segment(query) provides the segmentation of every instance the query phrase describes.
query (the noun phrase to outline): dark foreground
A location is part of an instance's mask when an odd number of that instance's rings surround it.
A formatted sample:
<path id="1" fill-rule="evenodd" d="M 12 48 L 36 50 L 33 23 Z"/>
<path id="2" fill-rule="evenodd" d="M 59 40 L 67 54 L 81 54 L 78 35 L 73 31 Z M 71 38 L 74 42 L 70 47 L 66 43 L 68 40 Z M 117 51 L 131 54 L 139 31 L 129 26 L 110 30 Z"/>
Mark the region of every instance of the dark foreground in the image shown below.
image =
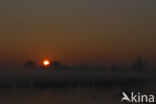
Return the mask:
<path id="1" fill-rule="evenodd" d="M 142 72 L 128 71 L 130 72 L 121 71 L 111 72 L 103 71 L 99 72 L 95 71 L 85 72 L 86 71 L 78 72 L 66 72 L 58 71 L 56 72 L 44 72 L 38 73 L 34 72 L 29 73 L 29 72 L 22 74 L 24 73 L 8 74 L 1 74 L 0 81 L 0 104 L 55 104 L 106 104 L 121 104 L 122 92 L 130 93 L 128 92 L 139 92 L 145 94 L 151 94 L 156 95 L 156 80 L 155 73 L 153 72 Z"/>

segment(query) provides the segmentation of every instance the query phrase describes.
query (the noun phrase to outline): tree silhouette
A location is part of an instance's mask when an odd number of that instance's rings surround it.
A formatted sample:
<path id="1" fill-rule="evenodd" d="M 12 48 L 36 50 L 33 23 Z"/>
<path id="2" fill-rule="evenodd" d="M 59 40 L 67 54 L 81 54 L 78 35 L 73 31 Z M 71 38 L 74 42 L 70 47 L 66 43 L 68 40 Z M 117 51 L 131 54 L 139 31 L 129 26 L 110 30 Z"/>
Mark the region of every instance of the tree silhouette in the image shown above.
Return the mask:
<path id="1" fill-rule="evenodd" d="M 144 70 L 145 68 L 146 63 L 147 64 L 143 59 L 142 55 L 139 55 L 136 60 L 133 64 L 133 69 L 138 70 Z"/>
<path id="2" fill-rule="evenodd" d="M 58 61 L 53 61 L 50 66 L 51 66 L 52 69 L 56 69 L 61 68 L 61 63 Z"/>
<path id="3" fill-rule="evenodd" d="M 25 68 L 35 68 L 36 66 L 34 62 L 32 61 L 27 61 L 24 65 Z"/>

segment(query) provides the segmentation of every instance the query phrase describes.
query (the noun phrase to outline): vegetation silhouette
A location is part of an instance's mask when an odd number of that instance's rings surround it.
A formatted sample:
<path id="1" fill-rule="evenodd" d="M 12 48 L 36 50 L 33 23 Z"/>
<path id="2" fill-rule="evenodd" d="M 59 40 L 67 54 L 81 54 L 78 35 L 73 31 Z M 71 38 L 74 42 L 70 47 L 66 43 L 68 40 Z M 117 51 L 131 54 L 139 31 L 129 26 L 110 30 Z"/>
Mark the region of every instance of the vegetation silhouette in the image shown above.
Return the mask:
<path id="1" fill-rule="evenodd" d="M 142 71 L 145 70 L 145 67 L 147 63 L 146 60 L 145 62 L 142 55 L 139 55 L 136 59 L 136 60 L 133 64 L 132 69 L 134 70 L 138 70 Z"/>
<path id="2" fill-rule="evenodd" d="M 34 87 L 45 88 L 49 87 L 60 88 L 69 88 L 74 87 L 72 88 L 83 87 L 91 87 L 89 88 L 98 87 L 104 88 L 107 87 L 112 87 L 119 86 L 123 89 L 124 89 L 131 86 L 137 86 L 144 85 L 150 78 L 137 77 L 133 77 L 133 75 L 130 75 L 131 71 L 134 75 L 136 72 L 134 71 L 144 72 L 146 63 L 143 59 L 142 56 L 139 55 L 136 60 L 133 64 L 132 68 L 127 68 L 123 71 L 121 67 L 114 65 L 113 65 L 109 68 L 107 68 L 103 66 L 90 66 L 86 65 L 74 66 L 71 67 L 66 65 L 62 65 L 61 62 L 57 61 L 53 61 L 48 67 L 48 68 L 43 67 L 37 68 L 34 62 L 32 61 L 28 61 L 24 64 L 24 68 L 33 69 L 38 69 L 34 71 L 30 71 L 30 73 L 25 76 L 16 76 L 15 78 L 9 77 L 0 78 L 0 87 L 5 87 L 3 88 L 12 87 Z M 126 75 L 127 71 L 129 76 L 124 75 L 125 73 Z M 122 77 L 122 75 L 126 76 L 127 77 Z M 131 69 L 131 70 L 127 70 L 127 69 Z M 118 76 L 116 76 L 117 74 L 118 72 Z"/>
<path id="3" fill-rule="evenodd" d="M 53 61 L 50 66 L 50 68 L 54 69 L 58 69 L 61 68 L 61 62 L 57 61 Z"/>
<path id="4" fill-rule="evenodd" d="M 36 68 L 35 62 L 31 61 L 27 61 L 24 65 L 25 68 L 32 69 Z"/>

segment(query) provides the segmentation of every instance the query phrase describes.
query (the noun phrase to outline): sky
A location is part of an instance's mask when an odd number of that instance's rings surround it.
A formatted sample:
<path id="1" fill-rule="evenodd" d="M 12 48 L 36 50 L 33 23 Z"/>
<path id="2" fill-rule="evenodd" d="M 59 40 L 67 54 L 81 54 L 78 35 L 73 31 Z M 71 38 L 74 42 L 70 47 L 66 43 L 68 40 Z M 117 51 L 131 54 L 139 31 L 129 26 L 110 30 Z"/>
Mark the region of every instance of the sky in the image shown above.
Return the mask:
<path id="1" fill-rule="evenodd" d="M 74 65 L 86 64 L 91 65 L 127 65 L 132 63 L 139 54 L 142 54 L 147 61 L 152 65 L 156 64 L 156 49 L 155 47 L 156 43 L 155 38 L 156 40 L 156 1 L 154 0 L 0 0 L 0 61 L 1 65 L 23 65 L 24 61 L 31 60 L 39 65 L 43 59 L 47 58 L 51 60 L 60 60 L 63 64 Z"/>

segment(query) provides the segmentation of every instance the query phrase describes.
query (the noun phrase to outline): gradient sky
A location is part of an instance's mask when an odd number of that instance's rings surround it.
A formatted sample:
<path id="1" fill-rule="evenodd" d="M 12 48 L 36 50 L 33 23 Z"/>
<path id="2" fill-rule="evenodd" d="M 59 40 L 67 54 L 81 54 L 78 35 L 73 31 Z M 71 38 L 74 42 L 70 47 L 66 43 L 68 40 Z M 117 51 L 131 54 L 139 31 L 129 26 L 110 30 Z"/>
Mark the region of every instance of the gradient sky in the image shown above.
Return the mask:
<path id="1" fill-rule="evenodd" d="M 39 65 L 42 59 L 47 58 L 54 60 L 60 60 L 62 63 L 72 65 L 86 64 L 97 65 L 109 65 L 113 64 L 120 65 L 124 65 L 131 64 L 135 58 L 138 54 L 142 54 L 148 62 L 152 64 L 156 64 L 156 12 L 156 0 L 0 0 L 0 61 L 2 65 L 13 64 L 22 65 L 25 61 L 29 60 L 33 60 Z"/>

